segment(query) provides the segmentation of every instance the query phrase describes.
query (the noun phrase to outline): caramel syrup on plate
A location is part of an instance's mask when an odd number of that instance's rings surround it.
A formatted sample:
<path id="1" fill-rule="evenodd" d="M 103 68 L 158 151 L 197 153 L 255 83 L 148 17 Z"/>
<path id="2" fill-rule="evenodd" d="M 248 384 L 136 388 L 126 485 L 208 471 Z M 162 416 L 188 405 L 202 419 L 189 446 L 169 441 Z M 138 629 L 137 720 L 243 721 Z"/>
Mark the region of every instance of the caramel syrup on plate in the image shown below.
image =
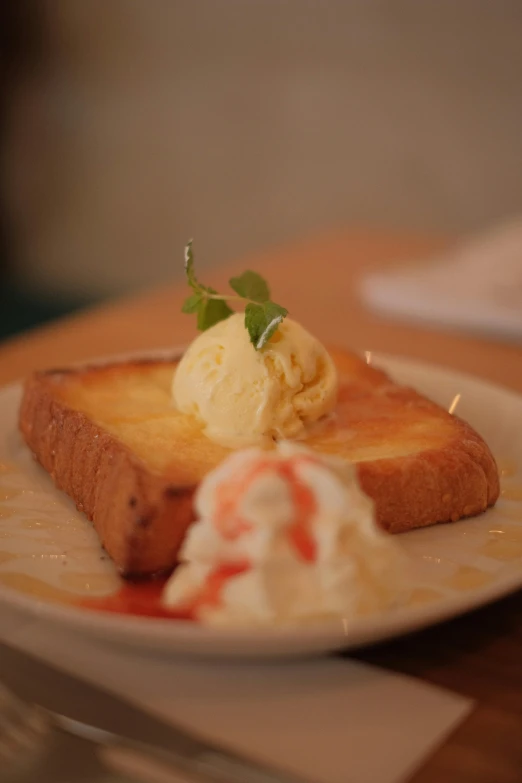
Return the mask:
<path id="1" fill-rule="evenodd" d="M 4 501 L 9 500 L 22 495 L 22 489 L 11 487 L 4 486 L 0 486 L 0 501 Z"/>
<path id="2" fill-rule="evenodd" d="M 15 463 L 8 461 L 0 460 L 0 474 L 6 474 L 15 473 L 20 469 Z"/>
<path id="3" fill-rule="evenodd" d="M 497 458 L 497 466 L 500 473 L 501 477 L 506 478 L 511 478 L 517 475 L 518 470 L 518 466 L 516 461 L 511 459 L 503 458 Z"/>
<path id="4" fill-rule="evenodd" d="M 522 484 L 517 484 L 513 483 L 503 487 L 501 491 L 501 495 L 503 499 L 517 501 L 522 501 Z"/>
<path id="5" fill-rule="evenodd" d="M 481 549 L 482 554 L 493 559 L 504 561 L 508 561 L 522 559 L 522 525 L 502 525 L 501 529 L 493 529 L 489 531 L 489 540 L 485 543 Z"/>
<path id="6" fill-rule="evenodd" d="M 73 593 L 65 591 L 50 584 L 39 578 L 22 573 L 4 571 L 0 573 L 0 584 L 16 590 L 27 595 L 33 596 L 37 598 L 55 603 L 68 604 L 77 604 L 77 597 Z"/>
<path id="7" fill-rule="evenodd" d="M 492 581 L 493 577 L 492 575 L 480 569 L 473 566 L 460 566 L 452 576 L 446 580 L 446 584 L 455 590 L 462 591 L 472 590 L 483 587 Z"/>

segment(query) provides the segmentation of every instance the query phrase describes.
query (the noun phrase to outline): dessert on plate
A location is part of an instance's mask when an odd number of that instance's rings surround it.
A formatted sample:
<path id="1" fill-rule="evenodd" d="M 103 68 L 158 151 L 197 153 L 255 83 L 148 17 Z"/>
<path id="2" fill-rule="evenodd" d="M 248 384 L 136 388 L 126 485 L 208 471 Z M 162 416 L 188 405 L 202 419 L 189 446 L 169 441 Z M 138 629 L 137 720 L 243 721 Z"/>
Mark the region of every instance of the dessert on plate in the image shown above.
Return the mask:
<path id="1" fill-rule="evenodd" d="M 279 464 L 307 456 L 306 467 L 339 478 L 339 464 L 344 464 L 358 490 L 345 490 L 352 499 L 371 498 L 371 517 L 382 531 L 397 533 L 477 514 L 496 502 L 499 491 L 498 469 L 486 443 L 471 426 L 411 389 L 403 387 L 350 351 L 326 348 L 270 298 L 268 286 L 260 276 L 251 271 L 229 281 L 235 295 L 223 296 L 196 280 L 190 243 L 186 252 L 186 273 L 192 292 L 183 309 L 196 314 L 201 332 L 183 355 L 36 373 L 26 381 L 20 412 L 20 430 L 36 458 L 93 523 L 104 547 L 124 576 L 143 576 L 171 570 L 182 556 L 186 562 L 166 589 L 165 600 L 176 601 L 201 573 L 201 548 L 213 539 L 206 502 L 212 493 L 203 485 L 197 499 L 199 519 L 195 525 L 194 495 L 201 484 L 229 471 L 240 476 L 254 456 L 258 462 L 265 453 L 273 488 Z M 248 496 L 248 481 L 227 483 L 230 509 L 238 508 Z M 315 588 L 310 587 L 310 601 L 321 602 L 322 560 L 315 564 Z M 254 576 L 246 572 L 237 576 L 252 595 Z M 228 303 L 235 298 L 245 306 L 244 312 L 233 313 Z M 346 524 L 351 512 L 336 510 Z M 338 559 L 348 558 L 347 549 L 340 547 Z M 294 557 L 290 571 L 299 579 Z M 257 547 L 264 534 L 251 537 Z M 278 548 L 276 533 L 270 545 Z M 385 547 L 393 540 L 385 535 Z"/>

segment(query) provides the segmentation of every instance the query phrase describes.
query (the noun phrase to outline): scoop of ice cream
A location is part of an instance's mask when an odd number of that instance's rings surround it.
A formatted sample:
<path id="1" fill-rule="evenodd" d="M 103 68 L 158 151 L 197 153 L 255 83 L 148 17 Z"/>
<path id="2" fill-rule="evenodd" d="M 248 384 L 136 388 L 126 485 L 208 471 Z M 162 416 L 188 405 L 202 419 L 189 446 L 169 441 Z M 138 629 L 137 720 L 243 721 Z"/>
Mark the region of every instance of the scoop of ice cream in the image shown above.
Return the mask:
<path id="1" fill-rule="evenodd" d="M 404 558 L 392 537 L 378 528 L 374 520 L 373 502 L 361 491 L 353 466 L 335 459 L 322 457 L 301 446 L 281 442 L 275 450 L 250 449 L 234 453 L 205 478 L 197 493 L 195 501 L 198 520 L 189 530 L 181 552 L 181 564 L 166 585 L 163 600 L 169 608 L 189 610 L 200 620 L 213 624 L 260 624 L 309 621 L 316 618 L 341 617 L 347 621 L 357 616 L 381 610 L 395 603 L 404 590 Z"/>
<path id="2" fill-rule="evenodd" d="M 244 324 L 244 315 L 238 312 L 204 332 L 193 341 L 181 361 L 175 373 L 172 390 L 176 407 L 184 413 L 193 415 L 203 422 L 208 437 L 224 445 L 235 447 L 260 443 L 264 440 L 275 438 L 295 438 L 303 434 L 308 426 L 332 411 L 336 403 L 338 386 L 336 367 L 326 349 L 296 321 L 285 319 L 267 345 L 258 352 L 254 349 Z"/>

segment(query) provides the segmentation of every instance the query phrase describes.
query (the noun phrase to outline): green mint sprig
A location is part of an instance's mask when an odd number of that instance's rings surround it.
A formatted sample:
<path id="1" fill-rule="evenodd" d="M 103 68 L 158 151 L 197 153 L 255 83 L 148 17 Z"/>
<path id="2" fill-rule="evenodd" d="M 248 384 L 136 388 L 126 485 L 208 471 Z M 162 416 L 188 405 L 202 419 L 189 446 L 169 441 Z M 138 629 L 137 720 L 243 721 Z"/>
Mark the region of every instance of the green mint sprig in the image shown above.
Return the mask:
<path id="1" fill-rule="evenodd" d="M 197 328 L 202 331 L 227 318 L 234 312 L 227 302 L 233 300 L 245 303 L 245 327 L 249 334 L 251 342 L 256 350 L 262 349 L 270 339 L 288 313 L 286 309 L 271 300 L 268 284 L 257 272 L 247 271 L 238 277 L 234 277 L 229 280 L 229 285 L 236 294 L 222 295 L 212 288 L 201 284 L 196 277 L 194 269 L 194 258 L 191 239 L 185 247 L 185 270 L 187 281 L 193 292 L 183 303 L 182 312 L 190 314 L 197 313 Z"/>

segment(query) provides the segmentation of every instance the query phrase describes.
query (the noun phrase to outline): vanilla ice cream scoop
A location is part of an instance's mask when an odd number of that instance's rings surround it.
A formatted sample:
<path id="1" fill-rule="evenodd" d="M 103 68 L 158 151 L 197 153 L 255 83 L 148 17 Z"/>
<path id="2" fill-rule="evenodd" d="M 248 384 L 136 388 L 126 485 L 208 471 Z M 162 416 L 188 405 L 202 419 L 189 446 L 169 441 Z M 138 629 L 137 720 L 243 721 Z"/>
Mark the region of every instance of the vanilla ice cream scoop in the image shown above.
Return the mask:
<path id="1" fill-rule="evenodd" d="M 176 407 L 184 413 L 193 415 L 203 422 L 208 437 L 224 445 L 234 447 L 259 444 L 268 439 L 294 438 L 302 436 L 308 426 L 332 411 L 337 401 L 338 384 L 336 368 L 326 349 L 298 323 L 286 318 L 264 348 L 257 352 L 251 343 L 244 322 L 244 314 L 237 313 L 220 322 L 197 337 L 189 347 L 175 372 L 172 391 Z"/>
<path id="2" fill-rule="evenodd" d="M 353 466 L 334 458 L 320 456 L 305 447 L 283 442 L 273 450 L 249 449 L 234 453 L 205 478 L 196 494 L 195 503 L 198 520 L 190 527 L 180 554 L 181 562 L 164 589 L 163 602 L 169 609 L 189 611 L 196 619 L 215 625 L 300 623 L 323 618 L 341 618 L 348 623 L 356 617 L 385 609 L 397 603 L 405 592 L 405 565 L 402 553 L 392 537 L 378 528 L 374 518 L 373 502 L 360 489 Z"/>

